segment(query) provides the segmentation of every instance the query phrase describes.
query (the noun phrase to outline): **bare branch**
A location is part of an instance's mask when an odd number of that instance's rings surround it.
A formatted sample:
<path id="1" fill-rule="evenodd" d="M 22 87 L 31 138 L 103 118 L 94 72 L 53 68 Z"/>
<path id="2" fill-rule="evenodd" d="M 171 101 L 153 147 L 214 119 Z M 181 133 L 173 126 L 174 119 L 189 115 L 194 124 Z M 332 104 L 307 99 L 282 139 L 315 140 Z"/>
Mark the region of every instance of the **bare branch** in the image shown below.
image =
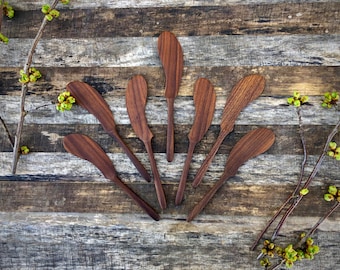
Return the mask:
<path id="1" fill-rule="evenodd" d="M 26 115 L 25 107 L 25 103 L 26 95 L 28 88 L 28 83 L 23 84 L 21 89 L 20 106 L 20 115 L 18 124 L 16 132 L 13 150 L 12 170 L 12 174 L 15 174 L 19 157 L 19 150 L 22 133 L 25 115 Z M 27 74 L 32 63 L 34 53 L 39 42 L 42 36 L 44 30 L 48 22 L 44 15 L 44 18 L 33 42 L 28 54 L 23 70 Z M 55 8 L 59 1 L 60 0 L 54 0 L 51 6 L 51 10 Z"/>
<path id="2" fill-rule="evenodd" d="M 2 127 L 3 126 L 6 133 L 9 141 L 13 149 L 14 146 L 14 143 L 9 131 L 6 124 L 2 118 L 1 117 L 0 115 L 0 122 L 2 123 Z"/>

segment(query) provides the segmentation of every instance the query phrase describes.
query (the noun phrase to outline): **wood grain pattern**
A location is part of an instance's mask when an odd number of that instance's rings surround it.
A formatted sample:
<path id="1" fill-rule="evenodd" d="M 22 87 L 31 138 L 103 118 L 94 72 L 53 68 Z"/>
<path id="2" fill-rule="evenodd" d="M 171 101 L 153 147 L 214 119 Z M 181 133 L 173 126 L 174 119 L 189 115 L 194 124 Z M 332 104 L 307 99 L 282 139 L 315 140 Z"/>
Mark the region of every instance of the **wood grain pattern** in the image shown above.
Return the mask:
<path id="1" fill-rule="evenodd" d="M 311 172 L 328 134 L 340 117 L 339 107 L 327 111 L 319 106 L 324 91 L 340 91 L 340 2 L 328 0 L 135 0 L 113 1 L 72 0 L 68 6 L 58 5 L 60 17 L 49 24 L 33 59 L 34 65 L 43 73 L 43 80 L 29 86 L 22 144 L 29 145 L 31 153 L 20 158 L 17 175 L 10 175 L 11 147 L 4 127 L 0 122 L 0 269 L 7 269 L 202 269 L 261 269 L 256 259 L 259 250 L 250 253 L 249 248 L 267 221 L 291 192 L 298 178 L 302 154 L 296 109 L 286 106 L 286 98 L 296 90 L 310 97 L 309 105 L 302 108 L 302 120 L 308 154 L 306 176 Z M 145 110 L 148 125 L 153 135 L 152 147 L 168 203 L 167 209 L 160 210 L 153 183 L 146 183 L 117 142 L 108 135 L 95 117 L 79 106 L 63 114 L 54 110 L 57 97 L 70 81 L 83 81 L 97 90 L 107 103 L 115 118 L 117 132 L 147 170 L 152 171 L 144 145 L 132 128 L 125 103 L 126 86 L 129 79 L 140 73 L 148 82 L 148 95 Z M 9 0 L 17 13 L 13 20 L 3 19 L 1 31 L 11 39 L 8 45 L 0 44 L 0 116 L 13 137 L 18 118 L 20 90 L 18 75 L 41 20 L 41 0 Z M 265 78 L 266 86 L 261 96 L 242 111 L 236 121 L 234 129 L 223 142 L 199 187 L 194 190 L 190 184 L 219 134 L 224 105 L 234 86 L 242 77 L 257 73 Z M 248 132 L 258 128 L 270 128 L 276 135 L 275 143 L 266 153 L 248 161 L 216 194 L 201 214 L 191 223 L 185 222 L 188 213 L 221 176 L 232 147 Z M 62 144 L 63 137 L 71 133 L 86 134 L 100 144 L 114 165 L 120 178 L 160 213 L 161 220 L 155 223 L 123 192 L 107 180 L 96 167 L 66 152 Z M 157 38 L 164 30 L 176 34 L 183 50 L 184 63 L 182 80 L 174 106 L 175 142 L 174 160 L 169 164 L 166 158 L 167 103 L 164 94 L 166 80 L 157 49 Z M 330 206 L 321 199 L 328 185 L 340 183 L 338 163 L 327 157 L 310 188 L 310 193 L 297 209 L 284 227 L 278 240 L 284 244 L 294 241 L 299 233 L 311 227 Z M 175 197 L 189 145 L 188 135 L 195 118 L 193 91 L 196 80 L 202 77 L 210 79 L 216 93 L 216 107 L 210 128 L 195 148 L 182 204 L 175 207 Z M 295 270 L 321 269 L 330 270 L 339 268 L 339 210 L 320 227 L 314 238 L 321 250 L 315 260 L 296 263 Z M 333 139 L 340 142 L 340 132 Z"/>
<path id="2" fill-rule="evenodd" d="M 211 63 L 205 62 L 206 66 L 189 67 L 185 66 L 181 85 L 178 96 L 192 96 L 195 80 L 200 77 L 205 77 L 210 79 L 213 84 L 217 96 L 226 96 L 230 91 L 232 87 L 243 75 L 255 73 L 262 75 L 266 78 L 266 87 L 262 95 L 269 96 L 289 96 L 293 91 L 298 89 L 305 94 L 312 95 L 321 95 L 326 91 L 331 91 L 340 88 L 340 66 L 292 66 L 288 67 L 282 66 L 257 66 L 253 67 L 239 66 L 226 66 L 216 67 Z M 149 90 L 149 96 L 161 96 L 164 92 L 164 75 L 160 67 L 113 67 L 109 68 L 101 67 L 42 67 L 41 70 L 44 75 L 44 81 L 39 81 L 31 88 L 29 93 L 39 96 L 43 95 L 54 99 L 65 87 L 68 83 L 76 78 L 89 84 L 100 92 L 104 97 L 108 97 L 112 94 L 120 96 L 125 96 L 126 82 L 136 73 L 141 74 L 147 79 Z M 1 86 L 0 91 L 0 95 L 19 95 L 20 85 L 17 79 L 20 69 L 16 68 L 0 67 Z M 304 78 L 303 82 L 300 78 Z"/>
<path id="3" fill-rule="evenodd" d="M 64 9 L 59 19 L 62 23 L 64 30 L 60 31 L 60 24 L 49 24 L 47 32 L 43 35 L 47 38 L 73 38 L 86 36 L 94 38 L 105 37 L 118 37 L 158 36 L 160 32 L 165 30 L 173 32 L 179 36 L 230 35 L 240 35 L 259 34 L 263 35 L 312 34 L 339 34 L 340 27 L 334 23 L 339 21 L 338 14 L 340 5 L 337 1 L 323 3 L 319 1 L 314 3 L 291 3 L 279 3 L 274 2 L 233 5 L 228 1 L 222 1 L 217 5 L 203 6 L 204 0 L 199 6 L 191 5 L 192 1 L 188 1 L 185 7 L 181 6 L 177 7 L 171 2 L 162 7 L 139 7 L 137 3 L 128 8 L 112 7 L 100 7 L 96 8 L 90 7 L 78 7 L 76 12 L 72 9 Z M 4 32 L 12 38 L 25 38 L 34 37 L 41 19 L 39 8 L 34 11 L 18 11 L 15 20 L 15 25 L 9 20 L 4 21 Z M 11 31 L 6 31 L 11 24 Z M 31 20 L 26 20 L 27 16 Z M 129 24 L 125 24 L 128 20 Z"/>
<path id="4" fill-rule="evenodd" d="M 262 65 L 279 66 L 283 65 L 294 66 L 339 66 L 339 35 L 334 33 L 329 35 L 286 35 L 282 36 L 240 35 L 229 35 L 204 37 L 200 36 L 178 38 L 183 49 L 185 66 L 199 66 L 211 63 L 215 66 L 247 66 Z M 157 38 L 149 37 L 116 37 L 118 38 L 78 39 L 45 39 L 40 42 L 33 61 L 33 66 L 41 66 L 92 67 L 122 67 L 145 66 L 156 66 L 160 64 L 157 54 Z M 22 64 L 32 40 L 25 38 L 21 39 L 13 38 L 9 44 L 0 51 L 1 67 L 17 67 Z M 18 52 L 15 58 L 12 57 L 12 51 Z M 207 52 L 205 48 L 213 48 Z M 51 59 L 47 62 L 43 59 Z"/>

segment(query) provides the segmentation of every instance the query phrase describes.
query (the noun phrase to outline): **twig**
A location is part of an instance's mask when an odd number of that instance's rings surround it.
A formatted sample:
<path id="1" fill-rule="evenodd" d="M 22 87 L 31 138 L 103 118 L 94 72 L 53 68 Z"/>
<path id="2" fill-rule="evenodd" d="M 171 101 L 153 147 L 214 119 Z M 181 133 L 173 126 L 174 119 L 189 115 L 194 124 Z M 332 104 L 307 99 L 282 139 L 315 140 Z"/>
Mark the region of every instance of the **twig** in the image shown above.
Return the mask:
<path id="1" fill-rule="evenodd" d="M 329 145 L 329 144 L 333 138 L 337 133 L 340 125 L 340 119 L 334 128 L 329 135 L 325 144 L 323 151 L 319 157 L 319 158 L 307 180 L 303 186 L 302 189 L 308 188 L 309 185 L 316 175 L 320 169 L 322 163 L 326 155 Z M 296 207 L 302 199 L 304 196 L 299 194 L 298 196 L 291 205 L 281 219 L 279 223 L 274 231 L 271 239 L 274 240 L 277 236 L 281 228 L 286 220 Z"/>
<path id="2" fill-rule="evenodd" d="M 274 270 L 279 269 L 279 268 L 285 261 L 285 259 L 282 260 L 278 263 L 277 264 L 272 266 L 268 268 L 265 269 L 267 270 Z"/>
<path id="3" fill-rule="evenodd" d="M 340 206 L 340 202 L 337 201 L 329 210 L 323 217 L 321 217 L 309 231 L 298 243 L 294 245 L 294 249 L 296 249 L 300 248 L 302 244 L 306 242 L 307 238 L 308 238 L 312 235 L 313 235 L 316 230 L 332 213 Z M 283 259 L 275 265 L 274 265 L 270 267 L 266 269 L 268 270 L 275 270 L 279 268 L 285 261 L 285 259 Z"/>
<path id="4" fill-rule="evenodd" d="M 15 174 L 19 157 L 19 150 L 25 115 L 26 117 L 25 104 L 26 95 L 28 88 L 28 84 L 22 84 L 20 101 L 20 116 L 16 132 L 13 150 L 12 170 L 12 174 Z M 44 18 L 42 22 L 30 49 L 23 69 L 26 74 L 28 74 L 29 69 L 31 66 L 34 53 L 39 42 L 42 36 L 44 30 L 48 22 L 44 15 Z M 60 0 L 54 0 L 51 6 L 51 10 L 55 8 L 59 1 Z"/>
<path id="5" fill-rule="evenodd" d="M 7 135 L 9 141 L 13 149 L 14 146 L 14 143 L 9 131 L 7 126 L 3 119 L 2 119 L 0 115 L 0 121 L 2 124 Z"/>
<path id="6" fill-rule="evenodd" d="M 4 10 L 3 12 L 4 2 L 1 0 L 0 1 L 0 31 L 1 33 L 1 29 L 3 17 Z"/>
<path id="7" fill-rule="evenodd" d="M 282 212 L 284 209 L 293 198 L 296 197 L 297 193 L 300 189 L 304 173 L 304 171 L 307 159 L 307 153 L 304 135 L 302 124 L 301 110 L 301 106 L 297 108 L 297 112 L 299 123 L 299 129 L 300 139 L 303 151 L 303 159 L 301 163 L 300 174 L 299 179 L 296 185 L 295 189 L 291 194 L 276 212 L 272 218 L 268 221 L 265 227 L 258 236 L 257 238 L 249 250 L 253 251 L 269 228 Z"/>
<path id="8" fill-rule="evenodd" d="M 338 201 L 336 201 L 333 205 L 323 217 L 321 217 L 309 231 L 296 245 L 295 247 L 299 247 L 305 242 L 307 238 L 314 234 L 314 233 L 317 229 L 332 213 L 340 206 L 340 202 Z"/>

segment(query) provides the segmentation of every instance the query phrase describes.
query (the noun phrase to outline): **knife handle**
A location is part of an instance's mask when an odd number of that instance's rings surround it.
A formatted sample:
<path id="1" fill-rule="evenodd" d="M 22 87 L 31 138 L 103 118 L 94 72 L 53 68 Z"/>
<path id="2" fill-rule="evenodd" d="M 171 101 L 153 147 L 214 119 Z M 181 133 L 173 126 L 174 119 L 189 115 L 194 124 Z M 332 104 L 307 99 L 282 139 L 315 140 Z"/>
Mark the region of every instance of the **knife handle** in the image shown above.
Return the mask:
<path id="1" fill-rule="evenodd" d="M 115 175 L 107 178 L 109 179 L 121 188 L 130 198 L 134 200 L 136 204 L 140 206 L 148 215 L 156 221 L 160 221 L 160 217 L 158 213 L 147 203 L 138 195 L 128 186 L 120 180 L 120 178 Z"/>
<path id="2" fill-rule="evenodd" d="M 167 161 L 170 162 L 173 160 L 174 156 L 174 98 L 167 98 L 168 112 L 168 117 L 167 136 L 167 142 L 166 151 Z"/>
<path id="3" fill-rule="evenodd" d="M 159 173 L 157 167 L 153 152 L 152 150 L 151 141 L 144 141 L 145 146 L 148 154 L 149 156 L 150 163 L 153 174 L 155 188 L 158 201 L 161 208 L 163 211 L 167 206 L 166 199 L 163 187 L 161 182 Z"/>
<path id="4" fill-rule="evenodd" d="M 180 205 L 183 199 L 184 195 L 185 188 L 189 170 L 196 142 L 190 141 L 187 155 L 182 172 L 176 195 L 175 202 L 176 205 Z"/>
<path id="5" fill-rule="evenodd" d="M 109 135 L 113 137 L 116 141 L 123 149 L 129 158 L 140 173 L 146 181 L 150 182 L 151 180 L 150 174 L 147 171 L 141 163 L 137 158 L 132 152 L 130 149 L 121 138 L 116 130 L 109 130 L 111 131 L 106 130 Z"/>
<path id="6" fill-rule="evenodd" d="M 200 168 L 196 174 L 192 183 L 192 186 L 196 188 L 201 182 L 204 176 L 207 171 L 209 166 L 214 158 L 217 152 L 225 137 L 225 135 L 221 132 L 220 131 L 219 135 L 209 153 L 206 157 Z"/>

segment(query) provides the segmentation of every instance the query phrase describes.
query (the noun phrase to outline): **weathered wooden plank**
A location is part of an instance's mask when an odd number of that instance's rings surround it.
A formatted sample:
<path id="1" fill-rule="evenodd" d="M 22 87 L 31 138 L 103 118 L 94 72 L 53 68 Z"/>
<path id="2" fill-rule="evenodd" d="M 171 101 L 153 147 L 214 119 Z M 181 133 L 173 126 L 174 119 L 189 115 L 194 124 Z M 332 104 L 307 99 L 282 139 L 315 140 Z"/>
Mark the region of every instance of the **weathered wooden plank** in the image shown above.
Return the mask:
<path id="1" fill-rule="evenodd" d="M 228 94 L 237 81 L 247 74 L 256 73 L 263 75 L 266 79 L 266 86 L 263 95 L 270 96 L 281 96 L 290 95 L 296 90 L 309 95 L 321 95 L 325 92 L 340 89 L 340 66 L 319 66 L 299 67 L 295 66 L 291 67 L 277 66 L 247 67 L 235 67 L 223 66 L 219 67 L 209 66 L 204 66 L 203 62 L 201 67 L 185 67 L 183 76 L 179 92 L 179 96 L 192 96 L 194 84 L 197 78 L 202 77 L 206 77 L 214 84 L 214 88 L 218 96 Z M 92 67 L 76 67 L 72 68 L 60 67 L 42 67 L 38 69 L 43 73 L 43 78 L 29 88 L 29 95 L 57 96 L 60 92 L 64 90 L 67 83 L 73 80 L 80 80 L 88 83 L 97 89 L 101 94 L 106 95 L 113 92 L 115 96 L 124 96 L 127 83 L 132 76 L 138 74 L 142 74 L 146 79 L 148 83 L 148 96 L 159 96 L 164 94 L 164 74 L 161 67 L 120 67 L 116 68 Z M 18 80 L 19 72 L 20 68 L 14 68 L 0 67 L 0 95 L 20 95 L 21 86 Z"/>
<path id="2" fill-rule="evenodd" d="M 260 97 L 245 108 L 241 113 L 235 125 L 298 125 L 298 119 L 295 108 L 286 106 L 286 98 L 264 97 Z M 52 103 L 51 97 L 44 97 L 28 96 L 26 109 L 28 113 L 25 119 L 26 124 L 36 123 L 39 124 L 99 124 L 98 120 L 92 115 L 83 109 L 75 106 L 72 110 L 62 113 L 56 111 L 55 107 Z M 320 101 L 321 97 L 310 97 L 310 103 L 314 106 L 305 106 L 301 112 L 304 125 L 335 125 L 339 118 L 339 112 L 334 109 L 328 110 L 321 107 Z M 162 97 L 150 97 L 146 105 L 146 117 L 150 125 L 167 124 L 166 98 Z M 193 122 L 194 114 L 194 107 L 192 98 L 177 98 L 175 101 L 175 112 L 174 116 L 176 124 L 185 125 Z M 131 124 L 125 106 L 125 97 L 120 96 L 116 97 L 111 95 L 105 97 L 113 113 L 116 123 L 120 125 L 124 125 Z M 19 101 L 17 97 L 9 96 L 2 96 L 0 102 L 0 106 L 3 110 L 1 116 L 7 124 L 17 123 L 18 119 L 18 115 Z M 216 107 L 212 124 L 219 125 L 226 98 L 225 96 L 218 96 L 216 102 Z"/>
<path id="3" fill-rule="evenodd" d="M 339 21 L 337 14 L 340 10 L 340 3 L 334 2 L 332 3 L 288 3 L 264 5 L 260 4 L 206 7 L 202 6 L 194 7 L 158 8 L 100 9 L 91 9 L 63 10 L 58 22 L 49 24 L 44 35 L 45 38 L 71 38 L 86 37 L 90 38 L 109 37 L 116 37 L 157 36 L 160 32 L 165 30 L 174 32 L 177 36 L 215 35 L 266 34 L 334 34 L 340 32 Z M 34 11 L 17 12 L 14 20 L 6 20 L 3 26 L 5 34 L 10 38 L 33 38 L 42 19 L 42 12 L 38 9 Z M 58 31 L 62 25 L 63 31 Z"/>
<path id="4" fill-rule="evenodd" d="M 103 148 L 106 152 L 115 153 L 122 153 L 122 149 L 103 129 L 100 125 L 62 125 L 48 124 L 31 124 L 26 125 L 22 140 L 23 144 L 29 144 L 31 152 L 63 152 L 62 140 L 65 135 L 72 133 L 76 133 L 85 134 L 95 139 Z M 276 138 L 275 144 L 265 153 L 271 154 L 284 155 L 297 155 L 302 154 L 299 132 L 297 126 L 279 125 L 273 126 L 265 126 L 274 131 Z M 333 126 L 323 126 L 307 125 L 303 126 L 308 154 L 313 155 L 317 155 L 321 153 L 328 134 L 332 131 Z M 130 125 L 118 125 L 117 129 L 120 135 L 134 153 L 145 153 L 145 148 L 142 142 L 137 138 Z M 239 139 L 249 131 L 257 126 L 237 125 L 221 146 L 218 152 L 220 154 L 228 154 L 231 149 Z M 165 153 L 166 129 L 166 125 L 149 125 L 154 137 L 152 140 L 153 151 L 156 153 Z M 175 152 L 187 154 L 188 145 L 188 135 L 191 125 L 176 125 L 175 143 Z M 220 127 L 215 125 L 210 127 L 207 133 L 195 148 L 195 154 L 207 154 L 212 144 L 217 138 Z M 0 152 L 9 152 L 13 150 L 8 139 L 6 139 L 7 135 L 4 129 L 0 126 Z M 11 134 L 14 135 L 16 125 L 11 123 L 8 127 Z M 335 142 L 340 139 L 340 133 L 334 137 Z"/>
<path id="5" fill-rule="evenodd" d="M 17 176 L 11 176 L 10 172 L 12 157 L 11 152 L 0 153 L 0 157 L 2 161 L 0 165 L 0 175 L 8 177 L 13 180 L 22 177 L 26 179 L 26 175 L 30 175 L 40 177 L 47 174 L 51 179 L 57 179 L 64 177 L 82 180 L 86 177 L 91 177 L 92 181 L 99 182 L 107 181 L 103 176 L 98 169 L 88 162 L 65 153 L 33 153 L 21 157 L 18 165 Z M 302 158 L 300 155 L 275 155 L 265 154 L 249 161 L 240 168 L 236 177 L 228 182 L 242 183 L 252 185 L 282 185 L 293 184 L 297 182 Z M 162 180 L 166 182 L 178 182 L 181 176 L 183 166 L 186 154 L 176 154 L 173 162 L 167 163 L 164 152 L 163 154 L 155 154 L 158 169 Z M 143 180 L 131 162 L 126 158 L 125 154 L 116 154 L 108 153 L 117 171 L 126 181 L 133 182 L 141 182 Z M 325 181 L 335 182 L 340 180 L 338 170 L 329 170 L 329 168 L 337 168 L 337 164 L 335 159 L 327 158 L 323 163 L 321 168 L 312 184 L 315 185 L 324 185 Z M 223 172 L 227 157 L 227 154 L 220 154 L 215 157 L 204 178 L 205 182 L 209 183 L 217 181 Z M 188 178 L 189 183 L 192 180 L 205 158 L 205 154 L 195 154 L 191 163 Z M 310 155 L 308 159 L 308 163 L 305 169 L 305 177 L 307 178 L 317 160 L 318 156 Z M 136 155 L 147 170 L 151 171 L 147 153 L 136 153 Z"/>
<path id="6" fill-rule="evenodd" d="M 28 213 L 0 213 L 1 235 L 0 258 L 4 269 L 44 269 L 48 268 L 59 269 L 208 269 L 213 265 L 215 269 L 238 269 L 242 270 L 261 269 L 255 259 L 259 252 L 250 252 L 248 249 L 266 218 L 256 218 L 249 216 L 218 217 L 218 222 L 211 223 L 197 222 L 189 223 L 172 220 L 162 221 L 155 223 L 135 215 L 94 214 Z M 320 253 L 314 260 L 298 263 L 293 267 L 299 270 L 320 269 L 335 269 L 339 262 L 337 254 L 340 245 L 332 245 L 332 239 L 336 239 L 339 234 L 336 225 L 337 220 L 326 222 L 323 227 L 329 232 L 319 231 L 315 239 L 320 246 Z M 299 233 L 299 229 L 316 221 L 316 218 L 308 218 L 301 219 L 292 217 L 294 223 L 288 224 L 286 237 L 294 240 Z M 332 260 L 328 260 L 328 255 L 334 256 Z M 335 230 L 331 231 L 332 226 Z"/>
<path id="7" fill-rule="evenodd" d="M 113 183 L 96 183 L 84 181 L 80 182 L 68 181 L 40 182 L 32 181 L 28 182 L 6 181 L 0 181 L 0 188 L 1 200 L 0 209 L 5 212 L 76 212 L 110 213 L 143 214 L 142 210 L 119 189 Z M 274 198 L 267 194 L 273 194 L 273 186 L 268 185 L 254 186 L 237 183 L 227 183 L 220 189 L 199 216 L 198 220 L 205 219 L 204 215 L 253 216 L 270 216 L 284 201 L 295 187 L 292 186 L 275 186 Z M 179 207 L 174 207 L 174 201 L 177 185 L 171 184 L 163 184 L 169 207 L 162 211 L 162 215 L 172 219 L 183 219 L 192 208 L 212 186 L 205 184 L 194 190 L 188 186 L 184 203 Z M 293 216 L 319 217 L 332 206 L 323 200 L 323 195 L 327 186 L 319 187 L 310 187 L 310 193 L 294 212 Z M 142 184 L 135 183 L 130 185 L 137 193 L 159 211 L 156 194 L 152 183 Z M 340 219 L 340 213 L 336 212 L 331 217 Z"/>
<path id="8" fill-rule="evenodd" d="M 210 1 L 202 0 L 174 0 L 170 2 L 166 0 L 127 0 L 115 1 L 99 0 L 95 1 L 89 0 L 72 0 L 67 6 L 60 5 L 59 8 L 69 9 L 67 8 L 76 9 L 99 8 L 130 8 L 161 7 L 172 7 L 195 6 L 221 6 L 238 5 L 261 4 L 276 4 L 288 2 L 285 0 L 208 0 Z M 35 0 L 12 0 L 11 4 L 19 10 L 26 10 L 39 9 L 42 5 L 46 3 L 45 1 Z M 330 2 L 329 0 L 291 0 L 290 3 L 317 3 Z"/>
<path id="9" fill-rule="evenodd" d="M 331 35 L 283 35 L 263 36 L 253 35 L 213 36 L 204 37 L 200 36 L 192 37 L 180 37 L 179 41 L 183 47 L 185 66 L 211 66 L 283 66 L 317 66 L 321 65 L 328 66 L 338 66 L 340 62 L 340 35 L 335 34 Z M 33 63 L 35 66 L 92 67 L 114 67 L 161 66 L 157 51 L 157 37 L 121 37 L 119 38 L 106 38 L 88 39 L 84 38 L 74 39 L 43 39 L 38 45 Z M 24 61 L 32 39 L 13 39 L 0 51 L 1 67 L 20 67 Z M 15 51 L 16 57 L 12 58 Z"/>

